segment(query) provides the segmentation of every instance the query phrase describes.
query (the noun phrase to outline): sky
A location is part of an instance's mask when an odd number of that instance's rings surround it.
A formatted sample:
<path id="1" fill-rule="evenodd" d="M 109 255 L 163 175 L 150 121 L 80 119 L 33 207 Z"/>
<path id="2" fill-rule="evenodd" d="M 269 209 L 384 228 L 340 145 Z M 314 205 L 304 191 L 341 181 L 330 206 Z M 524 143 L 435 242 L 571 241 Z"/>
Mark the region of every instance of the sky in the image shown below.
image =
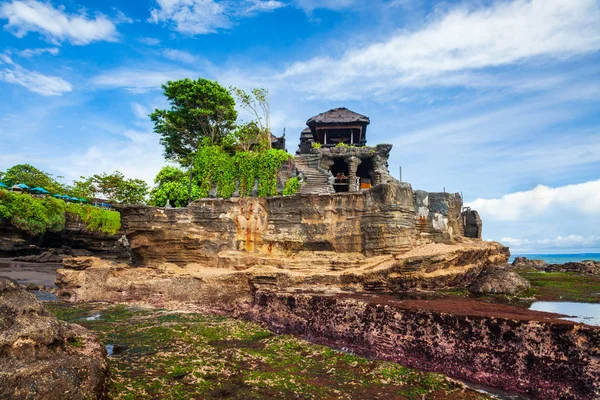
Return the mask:
<path id="1" fill-rule="evenodd" d="M 153 133 L 148 113 L 167 106 L 160 86 L 168 80 L 202 77 L 245 89 L 264 87 L 269 89 L 273 134 L 286 133 L 288 151 L 295 152 L 300 133 L 309 117 L 341 105 L 370 117 L 368 144 L 393 143 L 389 165 L 391 173 L 411 183 L 415 190 L 461 192 L 466 203 L 479 211 L 484 221 L 483 238 L 503 242 L 515 252 L 600 252 L 600 0 L 483 0 L 457 1 L 395 0 L 143 0 L 127 2 L 112 0 L 0 0 L 0 171 L 18 163 L 28 163 L 70 181 L 82 176 L 119 170 L 128 176 L 151 181 L 165 163 L 157 134 Z"/>

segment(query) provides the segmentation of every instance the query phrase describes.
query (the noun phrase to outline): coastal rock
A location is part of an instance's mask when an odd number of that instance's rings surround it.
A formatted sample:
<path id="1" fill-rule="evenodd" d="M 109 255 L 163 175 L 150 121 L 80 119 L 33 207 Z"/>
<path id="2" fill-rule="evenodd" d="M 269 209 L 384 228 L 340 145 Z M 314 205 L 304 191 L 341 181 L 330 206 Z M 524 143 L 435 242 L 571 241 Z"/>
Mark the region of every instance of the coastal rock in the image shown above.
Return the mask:
<path id="1" fill-rule="evenodd" d="M 493 267 L 491 268 L 487 268 L 481 273 L 477 279 L 469 288 L 469 292 L 476 294 L 497 294 L 516 295 L 530 288 L 530 283 L 515 272 L 497 267 Z"/>
<path id="2" fill-rule="evenodd" d="M 543 270 L 547 265 L 546 261 L 533 259 L 528 259 L 525 257 L 516 257 L 513 262 L 511 266 L 518 268 L 531 268 Z"/>
<path id="3" fill-rule="evenodd" d="M 56 232 L 47 232 L 41 236 L 33 236 L 12 225 L 6 220 L 0 219 L 0 257 L 17 257 L 35 255 L 39 255 L 52 249 L 59 249 L 69 255 L 69 248 L 73 255 L 84 255 L 89 253 L 80 253 L 84 251 L 105 259 L 126 262 L 130 260 L 129 248 L 126 241 L 122 241 L 123 233 L 109 235 L 88 230 L 85 224 L 78 215 L 66 213 L 66 225 L 63 230 Z M 59 250 L 56 254 L 61 254 Z"/>
<path id="4" fill-rule="evenodd" d="M 596 275 L 600 275 L 600 262 L 591 260 L 587 260 L 579 262 L 570 262 L 562 264 L 555 264 L 547 265 L 546 272 L 572 272 L 584 274 Z"/>
<path id="5" fill-rule="evenodd" d="M 539 399 L 562 399 L 585 400 L 600 398 L 600 359 L 597 352 L 600 347 L 600 328 L 581 325 L 558 319 L 558 315 L 531 311 L 521 308 L 461 298 L 433 300 L 401 300 L 392 296 L 361 295 L 258 291 L 251 310 L 241 308 L 237 314 L 262 324 L 275 332 L 298 335 L 314 342 L 373 358 L 392 361 L 424 370 L 442 373 L 455 378 L 531 395 Z"/>
<path id="6" fill-rule="evenodd" d="M 57 270 L 57 284 L 61 298 L 73 301 L 136 301 L 154 304 L 187 302 L 211 309 L 222 307 L 229 308 L 236 302 L 247 302 L 254 291 L 267 288 L 275 290 L 288 289 L 316 290 L 335 293 L 342 292 L 395 293 L 418 289 L 430 289 L 464 288 L 473 283 L 483 269 L 507 261 L 508 255 L 504 247 L 498 243 L 478 241 L 454 245 L 432 244 L 416 248 L 402 255 L 369 257 L 359 254 L 339 254 L 328 252 L 311 252 L 282 257 L 234 252 L 223 252 L 218 255 L 218 268 L 211 263 L 192 263 L 181 266 L 171 263 L 153 264 L 146 267 L 135 267 L 107 262 L 91 257 L 63 260 L 64 269 Z"/>
<path id="7" fill-rule="evenodd" d="M 62 262 L 63 256 L 62 254 L 58 254 L 50 251 L 46 251 L 38 255 L 33 255 L 17 257 L 13 258 L 13 261 L 29 262 L 36 263 L 58 263 Z"/>
<path id="8" fill-rule="evenodd" d="M 33 295 L 22 290 L 16 282 L 0 276 L 0 399 L 36 399 L 61 400 L 66 398 L 73 399 L 101 399 L 106 397 L 108 369 L 105 348 L 90 332 L 80 326 L 57 320 Z"/>

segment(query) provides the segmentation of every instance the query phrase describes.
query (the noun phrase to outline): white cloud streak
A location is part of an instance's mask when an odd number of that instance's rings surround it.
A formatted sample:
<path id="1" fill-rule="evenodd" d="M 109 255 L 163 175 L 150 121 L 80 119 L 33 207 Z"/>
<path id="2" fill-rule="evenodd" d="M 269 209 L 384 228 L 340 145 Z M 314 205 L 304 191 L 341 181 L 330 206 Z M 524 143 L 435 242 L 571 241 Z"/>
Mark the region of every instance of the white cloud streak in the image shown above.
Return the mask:
<path id="1" fill-rule="evenodd" d="M 19 66 L 10 61 L 9 66 L 0 71 L 0 80 L 8 83 L 15 84 L 25 87 L 29 91 L 45 96 L 58 96 L 72 91 L 72 86 L 70 83 L 59 77 L 44 75 L 44 74 L 28 70 Z"/>
<path id="2" fill-rule="evenodd" d="M 55 47 L 51 47 L 49 48 L 25 49 L 26 50 L 19 51 L 18 54 L 23 57 L 30 58 L 44 54 L 48 53 L 49 54 L 54 56 L 58 55 L 59 51 L 59 48 Z"/>
<path id="3" fill-rule="evenodd" d="M 484 219 L 507 222 L 516 221 L 531 220 L 545 213 L 572 213 L 595 218 L 600 217 L 600 180 L 596 180 L 579 184 L 569 185 L 556 188 L 551 188 L 540 184 L 532 190 L 508 194 L 498 199 L 478 199 L 467 204 L 469 206 L 479 211 Z"/>
<path id="4" fill-rule="evenodd" d="M 419 30 L 412 32 L 400 32 L 385 41 L 350 50 L 338 58 L 330 56 L 318 57 L 291 65 L 279 78 L 283 80 L 294 80 L 297 89 L 310 88 L 314 97 L 347 98 L 349 92 L 352 96 L 368 94 L 372 96 L 386 94 L 405 87 L 446 85 L 450 84 L 465 71 L 509 65 L 535 58 L 562 59 L 600 50 L 600 4 L 595 0 L 516 0 L 511 2 L 500 1 L 488 8 L 471 9 L 465 6 L 456 7 Z M 348 87 L 357 88 L 353 91 L 343 90 Z"/>
<path id="5" fill-rule="evenodd" d="M 527 251 L 545 249 L 595 249 L 600 248 L 600 236 L 567 235 L 569 236 L 559 236 L 555 238 L 547 239 L 523 239 L 508 237 L 502 238 L 501 242 L 506 245 L 510 246 L 512 251 Z"/>
<path id="6" fill-rule="evenodd" d="M 20 39 L 30 32 L 36 32 L 44 36 L 51 42 L 56 44 L 67 41 L 75 45 L 84 45 L 98 41 L 117 41 L 118 35 L 115 24 L 104 15 L 98 14 L 94 17 L 89 17 L 84 14 L 67 14 L 63 6 L 56 8 L 50 3 L 32 0 L 13 0 L 0 4 L 0 18 L 9 20 L 4 28 Z M 123 17 L 121 12 L 121 23 Z"/>
<path id="7" fill-rule="evenodd" d="M 137 69 L 121 68 L 108 71 L 93 78 L 92 82 L 98 87 L 111 89 L 114 88 L 123 88 L 133 93 L 143 93 L 149 90 L 160 89 L 161 85 L 165 83 L 169 80 L 173 80 L 198 76 L 197 72 L 185 69 L 175 69 L 162 67 L 151 69 Z"/>

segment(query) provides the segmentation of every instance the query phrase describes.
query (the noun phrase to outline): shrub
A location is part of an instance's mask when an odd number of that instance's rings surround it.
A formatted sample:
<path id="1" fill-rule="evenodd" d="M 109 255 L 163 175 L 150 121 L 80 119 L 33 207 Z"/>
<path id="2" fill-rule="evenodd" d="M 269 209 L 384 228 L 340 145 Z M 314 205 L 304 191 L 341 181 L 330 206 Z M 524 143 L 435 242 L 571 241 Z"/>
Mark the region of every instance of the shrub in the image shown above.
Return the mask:
<path id="1" fill-rule="evenodd" d="M 311 148 L 320 149 L 322 147 L 321 143 L 317 142 L 313 142 L 311 146 L 313 147 Z"/>
<path id="2" fill-rule="evenodd" d="M 287 181 L 284 188 L 283 195 L 286 196 L 293 195 L 297 193 L 300 187 L 300 182 L 298 178 L 294 177 Z"/>

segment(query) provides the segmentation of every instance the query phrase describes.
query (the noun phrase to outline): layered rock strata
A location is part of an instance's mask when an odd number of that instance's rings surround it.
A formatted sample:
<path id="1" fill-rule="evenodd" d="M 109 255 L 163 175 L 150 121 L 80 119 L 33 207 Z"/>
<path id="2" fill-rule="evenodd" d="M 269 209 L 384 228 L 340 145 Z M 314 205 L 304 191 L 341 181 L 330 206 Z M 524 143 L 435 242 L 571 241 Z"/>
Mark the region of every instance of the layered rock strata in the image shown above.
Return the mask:
<path id="1" fill-rule="evenodd" d="M 460 212 L 462 201 L 459 196 L 444 193 L 432 194 L 420 192 L 416 198 L 409 184 L 390 182 L 362 192 L 331 195 L 301 195 L 284 197 L 256 198 L 206 199 L 196 201 L 186 208 L 172 209 L 138 206 L 120 207 L 123 228 L 130 244 L 134 263 L 138 265 L 167 262 L 183 265 L 194 262 L 222 268 L 223 252 L 239 252 L 245 255 L 274 256 L 283 258 L 304 251 L 312 252 L 351 253 L 371 256 L 403 254 L 416 247 L 430 243 L 455 243 L 462 240 L 463 224 Z"/>
<path id="2" fill-rule="evenodd" d="M 256 293 L 253 309 L 243 314 L 252 320 L 260 322 L 276 332 L 298 335 L 315 342 L 370 357 L 398 362 L 405 365 L 499 388 L 526 393 L 540 399 L 600 399 L 600 328 L 579 325 L 556 319 L 556 315 L 534 312 L 518 308 L 463 299 L 423 300 L 403 300 L 382 296 L 356 295 L 327 295 L 260 291 Z"/>
<path id="3" fill-rule="evenodd" d="M 94 255 L 105 259 L 126 262 L 130 260 L 129 248 L 128 243 L 123 234 L 109 235 L 88 230 L 86 224 L 82 222 L 79 216 L 72 214 L 67 214 L 65 228 L 58 232 L 48 232 L 40 236 L 33 236 L 15 227 L 5 220 L 0 219 L 0 257 L 9 257 L 35 255 L 39 255 L 51 249 L 63 249 L 65 254 L 83 250 L 88 251 Z"/>
<path id="4" fill-rule="evenodd" d="M 105 348 L 92 334 L 81 326 L 59 321 L 31 294 L 24 291 L 16 282 L 0 276 L 0 398 L 5 399 L 100 399 L 105 398 L 107 389 L 108 367 Z"/>

